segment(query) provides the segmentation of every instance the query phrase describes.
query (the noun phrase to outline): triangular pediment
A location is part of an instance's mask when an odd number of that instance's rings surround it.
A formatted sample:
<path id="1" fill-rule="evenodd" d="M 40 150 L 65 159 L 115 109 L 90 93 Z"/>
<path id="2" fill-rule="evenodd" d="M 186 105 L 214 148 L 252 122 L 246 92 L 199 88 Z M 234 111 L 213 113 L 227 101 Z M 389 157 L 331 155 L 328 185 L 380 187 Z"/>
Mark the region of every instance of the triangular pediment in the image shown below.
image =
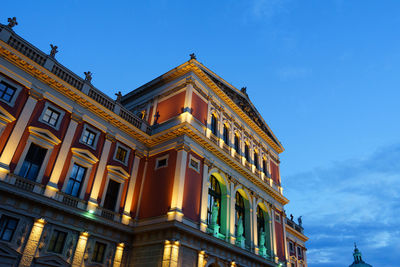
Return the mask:
<path id="1" fill-rule="evenodd" d="M 5 122 L 7 123 L 11 122 L 15 120 L 15 117 L 13 116 L 6 110 L 1 106 L 0 107 L 0 119 Z"/>
<path id="2" fill-rule="evenodd" d="M 279 146 L 281 146 L 280 142 L 276 138 L 273 134 L 264 120 L 250 100 L 248 96 L 245 88 L 243 88 L 240 91 L 235 88 L 233 88 L 217 77 L 213 75 L 206 70 L 202 69 L 203 72 L 231 99 L 236 105 L 240 107 L 243 112 L 259 127 Z"/>
<path id="3" fill-rule="evenodd" d="M 46 141 L 54 145 L 57 145 L 61 143 L 61 140 L 58 138 L 52 133 L 49 130 L 31 126 L 29 126 L 29 132 L 33 135 L 45 140 Z"/>
<path id="4" fill-rule="evenodd" d="M 71 150 L 74 155 L 83 159 L 86 161 L 91 162 L 89 163 L 94 164 L 98 162 L 99 160 L 96 156 L 92 154 L 89 150 L 80 148 L 71 148 Z"/>
<path id="5" fill-rule="evenodd" d="M 66 266 L 64 267 L 70 266 L 68 262 L 67 262 L 61 257 L 57 255 L 47 255 L 49 256 L 44 256 L 36 258 L 35 258 L 34 262 L 35 264 L 34 266 L 58 267 L 58 266 L 62 267 Z"/>
<path id="6" fill-rule="evenodd" d="M 111 165 L 107 165 L 107 168 L 108 172 L 113 173 L 113 174 L 118 176 L 124 179 L 128 179 L 130 175 L 129 174 L 129 173 L 125 171 L 122 167 L 118 166 Z"/>

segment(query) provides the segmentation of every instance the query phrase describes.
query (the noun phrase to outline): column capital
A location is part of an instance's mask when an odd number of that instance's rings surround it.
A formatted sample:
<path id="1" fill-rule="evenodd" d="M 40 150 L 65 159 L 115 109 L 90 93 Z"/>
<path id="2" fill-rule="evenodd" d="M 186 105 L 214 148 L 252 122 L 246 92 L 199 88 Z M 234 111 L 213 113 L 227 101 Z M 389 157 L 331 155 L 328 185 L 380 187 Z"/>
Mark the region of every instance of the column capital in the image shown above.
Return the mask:
<path id="1" fill-rule="evenodd" d="M 214 164 L 209 160 L 210 159 L 205 158 L 204 159 L 204 164 L 210 167 Z"/>
<path id="2" fill-rule="evenodd" d="M 71 114 L 71 120 L 72 120 L 78 123 L 82 121 L 82 117 L 81 114 L 80 114 L 73 112 Z"/>
<path id="3" fill-rule="evenodd" d="M 29 93 L 30 96 L 34 99 L 38 101 L 43 99 L 43 95 L 38 89 L 30 88 Z"/>
<path id="4" fill-rule="evenodd" d="M 192 76 L 188 76 L 190 77 L 187 77 L 185 81 L 185 85 L 190 85 L 188 84 L 194 85 L 195 83 L 195 81 L 194 81 Z"/>
<path id="5" fill-rule="evenodd" d="M 191 150 L 190 146 L 188 146 L 188 145 L 184 143 L 180 143 L 176 145 L 175 149 L 178 151 L 185 150 L 183 151 L 190 152 Z"/>
<path id="6" fill-rule="evenodd" d="M 106 140 L 108 140 L 112 142 L 114 142 L 116 140 L 114 135 L 110 134 L 111 133 L 106 133 Z"/>
<path id="7" fill-rule="evenodd" d="M 135 157 L 137 157 L 141 159 L 142 158 L 145 156 L 144 153 L 145 152 L 137 149 L 135 151 Z"/>

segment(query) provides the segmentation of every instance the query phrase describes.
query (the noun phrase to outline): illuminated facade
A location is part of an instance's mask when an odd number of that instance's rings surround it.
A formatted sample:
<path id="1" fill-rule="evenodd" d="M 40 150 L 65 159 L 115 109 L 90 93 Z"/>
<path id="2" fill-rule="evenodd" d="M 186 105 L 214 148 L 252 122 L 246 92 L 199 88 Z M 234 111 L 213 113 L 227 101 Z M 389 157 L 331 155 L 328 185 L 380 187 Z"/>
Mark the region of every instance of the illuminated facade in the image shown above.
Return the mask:
<path id="1" fill-rule="evenodd" d="M 203 65 L 192 54 L 190 60 L 124 96 L 119 95 L 114 101 L 92 85 L 90 71 L 84 80 L 56 61 L 54 46 L 49 56 L 33 46 L 13 31 L 15 24 L 11 18 L 8 25 L 0 25 L 0 265 L 23 266 L 269 266 L 306 266 L 304 229 L 285 217 L 284 206 L 289 201 L 283 196 L 279 171 L 279 155 L 284 148 L 249 100 L 245 88 L 236 89 Z"/>

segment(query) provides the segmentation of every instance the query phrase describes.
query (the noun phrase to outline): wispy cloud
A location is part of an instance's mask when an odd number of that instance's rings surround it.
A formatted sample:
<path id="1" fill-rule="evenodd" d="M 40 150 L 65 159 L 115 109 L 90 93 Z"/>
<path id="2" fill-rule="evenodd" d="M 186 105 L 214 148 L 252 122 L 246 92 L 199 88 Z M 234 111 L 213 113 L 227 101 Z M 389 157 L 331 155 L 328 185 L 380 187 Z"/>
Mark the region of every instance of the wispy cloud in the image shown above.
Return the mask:
<path id="1" fill-rule="evenodd" d="M 382 266 L 385 257 L 396 257 L 395 251 L 400 248 L 400 232 L 398 228 L 400 221 L 400 145 L 393 145 L 382 149 L 363 159 L 344 160 L 333 163 L 330 167 L 321 168 L 287 177 L 285 186 L 287 195 L 292 201 L 288 209 L 303 215 L 306 234 L 310 236 L 309 246 L 309 255 L 310 267 L 321 266 L 349 266 L 352 261 L 352 245 L 354 241 L 358 243 L 367 261 L 374 266 Z"/>

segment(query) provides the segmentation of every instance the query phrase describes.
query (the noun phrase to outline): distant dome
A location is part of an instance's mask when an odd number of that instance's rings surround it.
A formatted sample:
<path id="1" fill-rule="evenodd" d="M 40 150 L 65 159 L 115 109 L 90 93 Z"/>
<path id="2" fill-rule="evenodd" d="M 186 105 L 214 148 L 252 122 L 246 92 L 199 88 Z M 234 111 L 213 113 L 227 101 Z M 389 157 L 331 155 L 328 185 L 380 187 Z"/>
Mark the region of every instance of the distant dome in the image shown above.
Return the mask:
<path id="1" fill-rule="evenodd" d="M 372 265 L 366 263 L 362 260 L 362 256 L 360 251 L 358 249 L 355 243 L 355 247 L 353 255 L 354 257 L 354 262 L 348 267 L 372 267 Z"/>

